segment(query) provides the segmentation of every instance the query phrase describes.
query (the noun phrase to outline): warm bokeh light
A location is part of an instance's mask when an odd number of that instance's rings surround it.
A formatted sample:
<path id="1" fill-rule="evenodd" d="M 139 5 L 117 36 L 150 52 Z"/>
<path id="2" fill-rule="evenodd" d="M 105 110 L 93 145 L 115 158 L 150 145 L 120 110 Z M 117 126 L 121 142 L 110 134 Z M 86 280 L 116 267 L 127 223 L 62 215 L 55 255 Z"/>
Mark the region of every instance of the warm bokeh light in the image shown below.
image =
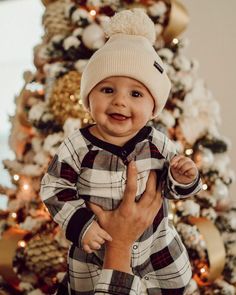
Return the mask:
<path id="1" fill-rule="evenodd" d="M 20 176 L 17 174 L 16 173 L 13 177 L 14 180 L 17 181 L 19 180 Z"/>
<path id="2" fill-rule="evenodd" d="M 95 16 L 96 14 L 96 10 L 91 10 L 90 13 L 91 16 Z"/>
<path id="3" fill-rule="evenodd" d="M 24 190 L 29 190 L 29 184 L 24 184 L 23 187 Z"/>
<path id="4" fill-rule="evenodd" d="M 203 184 L 202 187 L 203 190 L 207 190 L 208 189 L 208 185 L 207 184 Z"/>
<path id="5" fill-rule="evenodd" d="M 188 156 L 193 154 L 193 149 L 186 149 L 185 152 L 186 155 Z"/>
<path id="6" fill-rule="evenodd" d="M 26 242 L 22 240 L 18 242 L 18 247 L 20 247 L 24 248 L 26 246 Z"/>

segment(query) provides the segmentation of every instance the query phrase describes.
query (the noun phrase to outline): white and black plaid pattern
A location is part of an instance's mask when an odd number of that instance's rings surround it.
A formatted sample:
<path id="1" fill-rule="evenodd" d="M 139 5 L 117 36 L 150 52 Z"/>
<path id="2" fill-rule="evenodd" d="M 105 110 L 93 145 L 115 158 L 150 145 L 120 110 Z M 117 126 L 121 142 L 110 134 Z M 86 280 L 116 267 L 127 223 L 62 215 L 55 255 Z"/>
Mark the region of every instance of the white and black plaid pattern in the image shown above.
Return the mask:
<path id="1" fill-rule="evenodd" d="M 69 292 L 73 295 L 85 295 L 94 294 L 94 289 L 97 285 L 101 275 L 102 263 L 104 255 L 104 247 L 95 253 L 87 254 L 81 249 L 81 240 L 85 231 L 94 219 L 94 215 L 86 206 L 87 201 L 95 203 L 107 210 L 112 210 L 117 207 L 123 195 L 126 183 L 126 172 L 128 161 L 135 160 L 138 171 L 138 189 L 136 199 L 140 198 L 145 189 L 146 183 L 150 170 L 155 169 L 163 189 L 164 198 L 163 207 L 159 211 L 153 223 L 133 245 L 132 260 L 133 274 L 141 278 L 141 285 L 144 290 L 142 294 L 182 294 L 191 277 L 191 269 L 186 251 L 175 229 L 169 225 L 168 216 L 167 199 L 179 199 L 198 192 L 202 185 L 199 177 L 195 182 L 189 185 L 182 185 L 174 183 L 168 168 L 170 159 L 176 154 L 174 144 L 162 133 L 150 127 L 145 126 L 138 134 L 122 147 L 116 146 L 98 139 L 89 132 L 89 127 L 79 130 L 64 140 L 42 180 L 41 193 L 42 198 L 53 218 L 64 230 L 67 238 L 72 242 L 68 257 Z M 95 294 L 137 294 L 135 293 L 115 293 L 116 285 L 118 290 L 119 286 L 113 283 L 114 279 L 107 278 L 107 283 L 101 285 L 108 291 Z M 112 276 L 120 276 L 119 272 L 113 272 Z M 113 293 L 108 292 L 111 287 Z M 133 287 L 128 285 L 127 290 Z"/>

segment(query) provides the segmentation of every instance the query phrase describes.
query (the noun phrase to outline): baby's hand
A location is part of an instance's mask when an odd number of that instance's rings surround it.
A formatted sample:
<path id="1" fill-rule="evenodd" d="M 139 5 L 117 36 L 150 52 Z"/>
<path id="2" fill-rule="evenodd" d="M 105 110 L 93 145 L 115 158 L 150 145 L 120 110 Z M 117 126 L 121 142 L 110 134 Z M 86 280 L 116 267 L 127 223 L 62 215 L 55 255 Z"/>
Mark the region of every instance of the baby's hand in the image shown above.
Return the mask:
<path id="1" fill-rule="evenodd" d="M 105 240 L 110 241 L 112 240 L 111 236 L 99 226 L 99 224 L 95 221 L 94 220 L 85 234 L 82 240 L 82 246 L 85 252 L 90 253 L 91 253 L 95 250 L 97 250 L 101 248 L 101 245 L 105 243 Z"/>
<path id="2" fill-rule="evenodd" d="M 170 166 L 171 174 L 176 181 L 183 184 L 189 184 L 194 181 L 197 177 L 198 173 L 198 170 L 194 162 L 189 158 L 182 155 L 178 155 L 173 158 L 172 159 L 170 162 Z"/>

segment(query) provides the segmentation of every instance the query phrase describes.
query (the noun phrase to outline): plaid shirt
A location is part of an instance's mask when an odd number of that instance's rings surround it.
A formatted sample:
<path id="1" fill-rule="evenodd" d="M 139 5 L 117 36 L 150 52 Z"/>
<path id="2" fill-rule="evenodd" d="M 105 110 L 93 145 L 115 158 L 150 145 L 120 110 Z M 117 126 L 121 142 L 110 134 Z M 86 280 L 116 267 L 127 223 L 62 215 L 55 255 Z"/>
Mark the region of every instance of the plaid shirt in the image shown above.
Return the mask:
<path id="1" fill-rule="evenodd" d="M 140 198 L 145 190 L 147 180 L 150 170 L 155 169 L 163 189 L 164 201 L 152 224 L 133 245 L 132 258 L 131 264 L 134 275 L 140 278 L 142 294 L 182 294 L 191 277 L 191 268 L 186 250 L 174 228 L 168 220 L 168 204 L 167 199 L 181 199 L 198 192 L 201 187 L 200 176 L 192 183 L 188 185 L 182 185 L 176 182 L 171 176 L 169 168 L 169 161 L 176 153 L 174 144 L 162 133 L 151 127 L 146 126 L 122 147 L 105 142 L 93 136 L 89 131 L 89 127 L 78 130 L 64 140 L 49 166 L 48 171 L 42 179 L 41 194 L 43 200 L 54 220 L 64 229 L 67 239 L 72 242 L 69 252 L 68 261 L 69 288 L 70 294 L 81 294 L 85 295 L 94 294 L 95 287 L 104 272 L 101 273 L 104 254 L 104 247 L 91 254 L 85 253 L 81 247 L 81 241 L 84 234 L 96 216 L 86 206 L 87 201 L 97 204 L 107 210 L 112 210 L 117 207 L 123 195 L 126 183 L 126 177 L 127 165 L 131 160 L 135 160 L 138 171 L 138 178 L 137 183 L 138 187 L 136 201 Z M 103 294 L 133 294 L 128 283 L 127 292 L 118 293 L 109 291 L 114 280 L 110 277 L 103 285 Z M 119 276 L 118 272 L 113 272 L 114 276 Z M 115 289 L 119 289 L 120 283 Z"/>

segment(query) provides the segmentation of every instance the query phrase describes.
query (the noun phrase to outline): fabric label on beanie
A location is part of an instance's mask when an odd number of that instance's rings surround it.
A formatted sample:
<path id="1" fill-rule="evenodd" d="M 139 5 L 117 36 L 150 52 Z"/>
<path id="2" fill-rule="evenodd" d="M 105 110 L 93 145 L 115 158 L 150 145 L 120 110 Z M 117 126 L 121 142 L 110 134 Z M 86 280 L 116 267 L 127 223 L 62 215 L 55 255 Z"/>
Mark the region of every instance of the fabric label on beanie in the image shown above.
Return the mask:
<path id="1" fill-rule="evenodd" d="M 158 69 L 161 74 L 165 71 L 164 70 L 158 62 L 154 61 L 154 67 Z"/>

